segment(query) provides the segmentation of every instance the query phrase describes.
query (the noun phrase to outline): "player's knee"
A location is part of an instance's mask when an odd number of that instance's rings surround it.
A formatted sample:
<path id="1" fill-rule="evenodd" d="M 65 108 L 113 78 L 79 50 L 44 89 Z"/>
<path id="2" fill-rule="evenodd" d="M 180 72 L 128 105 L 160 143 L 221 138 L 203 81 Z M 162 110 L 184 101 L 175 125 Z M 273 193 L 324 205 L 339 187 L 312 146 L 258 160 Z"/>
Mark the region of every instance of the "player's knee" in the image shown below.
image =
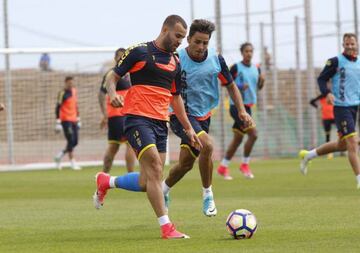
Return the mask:
<path id="1" fill-rule="evenodd" d="M 155 158 L 155 157 L 151 159 L 149 163 L 150 167 L 149 171 L 147 173 L 147 179 L 150 180 L 161 181 L 162 177 L 162 162 L 160 158 Z"/>
<path id="2" fill-rule="evenodd" d="M 213 140 L 210 137 L 206 138 L 203 142 L 202 140 L 202 145 L 203 147 L 201 151 L 201 152 L 206 153 L 212 153 L 214 148 L 213 145 Z"/>
<path id="3" fill-rule="evenodd" d="M 182 159 L 184 160 L 180 161 L 179 166 L 183 172 L 184 171 L 186 173 L 190 171 L 193 167 L 193 166 L 195 159 L 191 158 L 193 157 L 188 157 L 188 159 Z"/>

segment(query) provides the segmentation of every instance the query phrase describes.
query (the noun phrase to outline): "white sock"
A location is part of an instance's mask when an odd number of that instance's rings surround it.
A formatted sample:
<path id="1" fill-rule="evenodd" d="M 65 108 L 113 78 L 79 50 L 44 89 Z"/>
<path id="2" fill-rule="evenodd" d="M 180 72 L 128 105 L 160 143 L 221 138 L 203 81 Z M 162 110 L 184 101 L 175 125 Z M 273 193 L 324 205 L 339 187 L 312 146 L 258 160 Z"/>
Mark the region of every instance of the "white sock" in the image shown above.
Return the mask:
<path id="1" fill-rule="evenodd" d="M 314 149 L 310 151 L 309 152 L 305 157 L 305 159 L 310 160 L 311 160 L 319 155 L 317 154 L 316 150 L 317 149 Z"/>
<path id="2" fill-rule="evenodd" d="M 115 181 L 116 177 L 115 176 L 111 176 L 109 182 L 110 189 L 111 188 L 116 188 Z"/>
<path id="3" fill-rule="evenodd" d="M 249 164 L 250 160 L 250 157 L 243 157 L 242 162 L 244 164 Z"/>
<path id="4" fill-rule="evenodd" d="M 357 182 L 359 185 L 360 183 L 360 174 L 356 176 Z"/>
<path id="5" fill-rule="evenodd" d="M 165 179 L 163 182 L 162 180 L 162 190 L 164 195 L 168 194 L 170 190 L 170 187 L 165 183 Z"/>
<path id="6" fill-rule="evenodd" d="M 76 162 L 75 159 L 71 159 L 70 162 L 71 162 L 71 166 L 75 166 Z"/>
<path id="7" fill-rule="evenodd" d="M 62 159 L 65 154 L 64 151 L 60 151 L 56 156 L 56 158 L 61 159 Z"/>
<path id="8" fill-rule="evenodd" d="M 162 226 L 166 224 L 170 223 L 170 219 L 169 219 L 168 215 L 164 215 L 160 217 L 158 217 L 158 221 L 161 227 Z"/>
<path id="9" fill-rule="evenodd" d="M 213 196 L 212 188 L 211 184 L 208 188 L 204 188 L 203 186 L 203 198 L 210 196 Z"/>
<path id="10" fill-rule="evenodd" d="M 223 158 L 221 162 L 221 165 L 227 167 L 229 166 L 230 160 L 229 160 L 225 158 Z"/>

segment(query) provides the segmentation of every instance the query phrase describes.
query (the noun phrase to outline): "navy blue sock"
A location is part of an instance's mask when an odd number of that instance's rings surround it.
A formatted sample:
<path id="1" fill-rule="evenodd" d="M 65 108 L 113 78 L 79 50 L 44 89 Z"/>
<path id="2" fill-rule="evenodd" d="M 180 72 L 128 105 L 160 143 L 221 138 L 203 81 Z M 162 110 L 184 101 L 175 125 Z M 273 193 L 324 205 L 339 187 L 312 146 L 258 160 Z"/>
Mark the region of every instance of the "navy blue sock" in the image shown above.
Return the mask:
<path id="1" fill-rule="evenodd" d="M 119 176 L 115 178 L 115 186 L 118 188 L 120 188 L 131 191 L 142 191 L 141 186 L 140 188 L 139 181 L 140 173 L 138 172 L 132 172 L 121 176 Z"/>

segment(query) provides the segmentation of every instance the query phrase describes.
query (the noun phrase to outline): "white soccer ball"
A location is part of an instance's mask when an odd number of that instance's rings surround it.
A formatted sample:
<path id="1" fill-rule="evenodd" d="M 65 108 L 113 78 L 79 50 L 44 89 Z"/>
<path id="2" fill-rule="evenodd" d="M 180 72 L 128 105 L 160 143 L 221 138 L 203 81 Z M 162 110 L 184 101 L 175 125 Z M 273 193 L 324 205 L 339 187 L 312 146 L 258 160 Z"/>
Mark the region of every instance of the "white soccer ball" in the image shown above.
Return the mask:
<path id="1" fill-rule="evenodd" d="M 242 239 L 251 238 L 255 233 L 257 229 L 257 223 L 256 218 L 249 210 L 243 209 L 238 209 L 230 213 L 226 221 L 226 227 L 231 236 L 235 239 Z"/>

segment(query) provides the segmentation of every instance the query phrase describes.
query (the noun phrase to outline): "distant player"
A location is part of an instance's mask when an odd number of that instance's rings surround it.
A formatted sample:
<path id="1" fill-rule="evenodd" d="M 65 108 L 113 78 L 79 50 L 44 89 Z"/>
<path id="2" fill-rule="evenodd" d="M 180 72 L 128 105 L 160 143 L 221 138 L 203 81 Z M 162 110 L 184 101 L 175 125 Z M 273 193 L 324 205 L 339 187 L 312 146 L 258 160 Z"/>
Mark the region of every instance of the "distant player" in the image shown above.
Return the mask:
<path id="1" fill-rule="evenodd" d="M 334 106 L 326 101 L 326 97 L 322 94 L 320 94 L 320 95 L 310 101 L 310 103 L 314 108 L 318 108 L 317 101 L 319 101 L 321 109 L 321 114 L 323 127 L 325 132 L 326 142 L 330 141 L 331 132 L 331 128 L 334 123 L 335 125 L 334 114 Z M 327 155 L 329 159 L 333 158 L 333 154 L 331 153 Z"/>
<path id="2" fill-rule="evenodd" d="M 5 107 L 3 103 L 0 103 L 0 111 L 6 110 L 5 109 Z"/>
<path id="3" fill-rule="evenodd" d="M 240 93 L 232 79 L 230 72 L 223 57 L 216 52 L 213 48 L 208 49 L 209 42 L 213 31 L 215 30 L 215 26 L 212 22 L 201 19 L 195 19 L 191 25 L 189 34 L 187 40 L 189 46 L 178 51 L 181 66 L 182 86 L 182 90 L 181 94 L 184 101 L 186 111 L 193 127 L 203 146 L 200 152 L 192 147 L 190 142 L 182 125 L 176 115 L 171 115 L 170 125 L 173 132 L 181 138 L 181 148 L 178 163 L 172 167 L 167 178 L 163 183 L 163 190 L 167 206 L 169 199 L 168 193 L 170 189 L 189 171 L 193 168 L 195 161 L 199 156 L 199 166 L 203 189 L 203 213 L 207 216 L 215 216 L 217 213 L 212 189 L 213 155 L 213 141 L 208 133 L 211 119 L 211 110 L 215 108 L 219 102 L 219 89 L 218 78 L 221 82 L 222 86 L 226 87 L 230 96 L 234 99 L 236 108 L 238 108 L 238 116 L 247 123 L 251 122 L 251 118 L 246 112 L 241 97 Z"/>
<path id="4" fill-rule="evenodd" d="M 252 179 L 254 176 L 249 166 L 251 153 L 258 136 L 257 133 L 256 125 L 248 126 L 244 123 L 242 119 L 238 117 L 238 111 L 232 100 L 230 100 L 230 116 L 234 119 L 233 130 L 233 138 L 229 145 L 224 157 L 217 170 L 218 174 L 222 176 L 227 180 L 231 180 L 230 172 L 228 167 L 231 160 L 242 142 L 244 135 L 248 136 L 247 140 L 244 147 L 242 162 L 240 166 L 240 170 L 245 177 Z M 264 84 L 264 78 L 261 74 L 260 68 L 253 64 L 252 61 L 253 53 L 254 49 L 252 43 L 246 42 L 240 46 L 240 51 L 244 60 L 235 64 L 229 69 L 234 79 L 237 86 L 241 92 L 247 113 L 251 115 L 251 107 L 257 103 L 257 91 L 263 88 Z"/>
<path id="5" fill-rule="evenodd" d="M 348 158 L 357 180 L 357 188 L 360 189 L 360 161 L 358 155 L 358 137 L 356 131 L 356 120 L 358 108 L 360 101 L 360 60 L 356 55 L 358 44 L 357 36 L 352 33 L 346 33 L 343 37 L 343 44 L 344 52 L 336 57 L 331 58 L 327 61 L 326 65 L 318 78 L 318 83 L 321 93 L 326 96 L 327 102 L 334 105 L 334 114 L 336 125 L 338 129 L 339 137 L 338 141 L 329 142 L 309 151 L 303 149 L 298 153 L 301 159 L 300 170 L 305 176 L 307 173 L 308 162 L 315 157 L 338 151 L 348 151 Z M 332 83 L 332 93 L 327 86 L 327 82 L 331 79 Z"/>
<path id="6" fill-rule="evenodd" d="M 128 141 L 135 151 L 140 164 L 140 173 L 134 172 L 117 177 L 112 177 L 102 171 L 96 175 L 97 189 L 93 197 L 95 207 L 99 208 L 103 205 L 105 196 L 110 188 L 120 188 L 131 191 L 145 191 L 159 222 L 162 238 L 166 239 L 183 238 L 189 238 L 186 234 L 177 231 L 167 215 L 161 184 L 163 167 L 165 162 L 168 131 L 167 127 L 169 106 L 171 102 L 172 107 L 184 127 L 192 145 L 201 148 L 201 144 L 192 127 L 187 117 L 180 94 L 181 90 L 180 79 L 181 79 L 180 66 L 177 58 L 173 53 L 181 43 L 187 32 L 187 26 L 184 20 L 179 15 L 170 15 L 165 19 L 160 34 L 156 40 L 131 47 L 126 51 L 117 65 L 107 76 L 106 85 L 111 104 L 116 107 L 124 106 L 123 111 L 126 116 L 125 125 L 125 131 Z M 124 101 L 122 96 L 116 93 L 116 82 L 127 73 L 130 73 L 132 85 L 127 94 Z M 126 203 L 122 204 L 126 207 Z"/>
<path id="7" fill-rule="evenodd" d="M 110 104 L 110 100 L 108 96 L 106 96 L 107 92 L 105 84 L 106 76 L 110 71 L 104 75 L 100 90 L 98 95 L 100 108 L 103 115 L 103 118 L 101 122 L 101 128 L 108 126 L 108 145 L 103 161 L 103 172 L 109 173 L 115 156 L 119 149 L 121 142 L 126 144 L 126 151 L 125 156 L 127 171 L 133 173 L 135 164 L 136 157 L 133 150 L 129 144 L 125 143 L 127 139 L 125 135 L 125 128 L 124 123 L 125 119 L 122 107 L 114 107 Z M 120 78 L 116 85 L 116 93 L 121 96 L 125 97 L 128 91 L 131 86 L 130 78 L 128 74 L 121 78 Z M 115 52 L 115 62 L 118 62 L 124 53 L 126 49 L 120 48 Z"/>
<path id="8" fill-rule="evenodd" d="M 56 107 L 56 126 L 55 130 L 59 131 L 63 130 L 67 143 L 66 148 L 58 153 L 54 158 L 57 168 L 60 169 L 62 168 L 61 164 L 61 160 L 67 152 L 68 154 L 72 170 L 80 170 L 81 168 L 76 162 L 74 158 L 73 149 L 77 146 L 78 142 L 78 131 L 81 126 L 78 107 L 77 95 L 77 91 L 74 85 L 74 78 L 71 76 L 67 76 L 65 79 L 64 89 L 58 93 L 58 99 Z"/>

